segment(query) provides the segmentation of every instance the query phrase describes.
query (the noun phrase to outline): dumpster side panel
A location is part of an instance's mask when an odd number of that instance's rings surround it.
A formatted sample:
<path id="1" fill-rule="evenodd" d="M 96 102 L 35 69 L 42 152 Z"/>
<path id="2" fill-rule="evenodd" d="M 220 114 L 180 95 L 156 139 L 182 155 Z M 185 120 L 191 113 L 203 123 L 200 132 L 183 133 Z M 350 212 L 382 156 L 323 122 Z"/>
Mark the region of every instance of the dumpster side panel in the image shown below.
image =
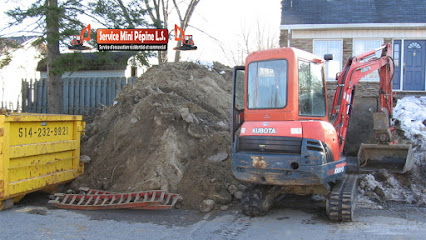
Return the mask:
<path id="1" fill-rule="evenodd" d="M 0 200 L 12 198 L 25 195 L 27 193 L 58 185 L 72 180 L 83 173 L 83 164 L 79 162 L 80 150 L 80 137 L 84 130 L 84 123 L 81 116 L 40 114 L 14 114 L 6 116 L 0 116 L 0 129 L 3 129 L 4 134 L 0 138 Z"/>
<path id="2" fill-rule="evenodd" d="M 5 117 L 4 115 L 0 115 L 0 200 L 5 197 L 6 192 L 7 182 L 5 181 L 6 179 L 6 170 L 5 172 L 6 166 L 6 154 L 5 150 L 6 146 L 5 133 Z"/>

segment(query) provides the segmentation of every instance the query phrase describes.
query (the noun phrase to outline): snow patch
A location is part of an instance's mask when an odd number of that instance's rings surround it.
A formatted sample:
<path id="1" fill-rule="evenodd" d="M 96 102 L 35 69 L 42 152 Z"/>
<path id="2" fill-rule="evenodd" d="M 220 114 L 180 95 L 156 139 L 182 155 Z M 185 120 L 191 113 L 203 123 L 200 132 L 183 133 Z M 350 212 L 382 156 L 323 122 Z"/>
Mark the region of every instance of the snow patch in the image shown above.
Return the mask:
<path id="1" fill-rule="evenodd" d="M 397 104 L 394 109 L 393 117 L 401 122 L 401 128 L 404 132 L 405 137 L 413 144 L 416 161 L 417 164 L 424 165 L 425 163 L 424 157 L 424 153 L 426 149 L 426 96 L 419 97 L 409 96 L 398 100 Z"/>
<path id="2" fill-rule="evenodd" d="M 212 71 L 213 67 L 213 63 L 212 61 L 204 60 L 194 60 L 196 61 L 191 61 L 206 68 L 210 71 Z"/>

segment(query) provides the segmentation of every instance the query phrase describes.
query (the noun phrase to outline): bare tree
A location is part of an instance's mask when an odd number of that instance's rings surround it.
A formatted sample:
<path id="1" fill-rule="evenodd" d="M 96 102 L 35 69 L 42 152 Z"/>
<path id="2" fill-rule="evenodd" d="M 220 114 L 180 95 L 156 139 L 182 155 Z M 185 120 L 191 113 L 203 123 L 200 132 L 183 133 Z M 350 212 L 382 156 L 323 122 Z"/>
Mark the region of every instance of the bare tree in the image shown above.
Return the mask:
<path id="1" fill-rule="evenodd" d="M 279 47 L 278 40 L 278 35 L 279 31 L 272 32 L 258 20 L 257 21 L 255 27 L 251 27 L 247 28 L 241 27 L 240 40 L 235 50 L 229 51 L 223 51 L 225 55 L 229 59 L 236 65 L 244 65 L 246 56 L 254 51 L 269 49 L 277 48 Z"/>
<path id="2" fill-rule="evenodd" d="M 189 24 L 190 19 L 194 12 L 196 6 L 201 0 L 190 0 L 189 3 L 183 1 L 178 3 L 176 0 L 173 0 L 173 4 L 174 8 L 169 9 L 169 0 L 154 0 L 150 1 L 148 0 L 144 0 L 145 5 L 151 19 L 153 23 L 156 28 L 168 28 L 169 15 L 172 11 L 176 11 L 180 22 L 180 28 L 184 31 L 186 30 Z M 168 61 L 167 56 L 167 51 L 158 51 L 158 59 L 159 65 Z M 180 51 L 176 51 L 175 56 L 175 62 L 179 62 L 180 58 Z M 182 16 L 182 10 L 178 7 L 183 5 L 186 4 L 187 6 L 185 13 Z M 180 40 L 177 44 L 178 48 L 181 44 Z"/>
<path id="3" fill-rule="evenodd" d="M 144 0 L 145 5 L 153 24 L 156 28 L 168 28 L 169 2 L 168 0 L 152 0 L 151 4 L 149 0 Z M 162 64 L 168 61 L 167 55 L 167 51 L 158 51 L 158 64 Z"/>
<path id="4" fill-rule="evenodd" d="M 184 15 L 182 16 L 181 12 L 177 3 L 176 4 L 176 0 L 173 0 L 173 3 L 179 18 L 180 24 L 180 28 L 185 32 L 189 24 L 189 22 L 192 16 L 196 6 L 200 1 L 201 0 L 191 0 L 189 3 Z M 176 51 L 175 56 L 175 62 L 179 62 L 180 60 L 180 51 Z M 181 41 L 178 41 L 176 47 L 180 47 L 181 45 Z M 180 33 L 180 37 L 182 37 L 181 35 Z"/>

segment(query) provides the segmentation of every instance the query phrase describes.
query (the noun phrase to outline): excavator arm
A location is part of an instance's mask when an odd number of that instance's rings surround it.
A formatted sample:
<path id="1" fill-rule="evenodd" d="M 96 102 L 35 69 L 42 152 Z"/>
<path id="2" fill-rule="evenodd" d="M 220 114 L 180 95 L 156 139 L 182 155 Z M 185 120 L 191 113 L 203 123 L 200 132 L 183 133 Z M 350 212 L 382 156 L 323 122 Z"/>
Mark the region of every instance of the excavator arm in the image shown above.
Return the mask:
<path id="1" fill-rule="evenodd" d="M 378 94 L 378 107 L 377 112 L 373 110 L 373 126 L 377 144 L 361 144 L 358 155 L 359 170 L 363 172 L 375 171 L 381 169 L 386 169 L 392 172 L 400 173 L 404 173 L 410 170 L 414 164 L 414 161 L 411 144 L 398 144 L 393 138 L 394 127 L 391 121 L 392 117 L 393 104 L 392 80 L 394 73 L 394 65 L 392 57 L 392 49 L 390 43 L 383 45 L 379 48 L 367 52 L 359 55 L 348 60 L 342 72 L 338 77 L 338 85 L 334 97 L 332 107 L 329 118 L 335 128 L 339 138 L 339 149 L 342 154 L 345 145 L 346 135 L 350 119 L 355 98 L 355 88 L 361 79 L 374 71 L 378 70 L 380 77 L 380 88 Z M 376 53 L 381 52 L 380 57 L 376 57 Z"/>
<path id="2" fill-rule="evenodd" d="M 379 101 L 379 108 L 382 112 L 386 112 L 389 123 L 392 112 L 393 103 L 392 88 L 392 79 L 394 72 L 394 66 L 392 56 L 392 49 L 390 43 L 383 45 L 379 48 L 363 53 L 348 60 L 342 72 L 338 75 L 337 88 L 333 100 L 332 108 L 329 116 L 331 121 L 337 132 L 340 139 L 340 152 L 342 152 L 344 147 L 348 127 L 355 98 L 355 88 L 356 86 L 362 78 L 379 69 L 380 80 Z M 381 57 L 377 58 L 375 54 L 381 50 Z"/>
<path id="3" fill-rule="evenodd" d="M 84 44 L 84 41 L 90 41 L 91 39 L 90 35 L 91 31 L 91 25 L 89 24 L 88 26 L 84 28 L 81 32 L 80 37 L 81 44 Z M 88 36 L 86 37 L 84 37 L 84 35 L 86 32 L 87 30 Z"/>

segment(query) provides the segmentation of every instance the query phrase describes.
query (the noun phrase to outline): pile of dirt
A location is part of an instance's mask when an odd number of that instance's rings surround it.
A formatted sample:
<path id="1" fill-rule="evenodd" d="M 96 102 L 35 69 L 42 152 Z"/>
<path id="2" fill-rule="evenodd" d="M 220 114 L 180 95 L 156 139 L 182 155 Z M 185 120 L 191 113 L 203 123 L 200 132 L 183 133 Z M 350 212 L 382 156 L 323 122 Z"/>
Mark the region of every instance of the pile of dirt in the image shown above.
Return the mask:
<path id="1" fill-rule="evenodd" d="M 120 192 L 151 190 L 161 189 L 180 194 L 184 198 L 180 205 L 184 208 L 199 208 L 203 201 L 209 199 L 214 200 L 216 208 L 231 203 L 236 193 L 228 190 L 240 185 L 231 173 L 229 121 L 230 103 L 232 83 L 230 70 L 223 71 L 223 66 L 211 69 L 192 63 L 171 63 L 151 67 L 135 84 L 127 86 L 119 95 L 114 106 L 107 109 L 86 127 L 86 136 L 82 143 L 82 154 L 90 156 L 91 162 L 86 165 L 85 174 L 72 183 L 75 188 L 82 186 Z"/>

